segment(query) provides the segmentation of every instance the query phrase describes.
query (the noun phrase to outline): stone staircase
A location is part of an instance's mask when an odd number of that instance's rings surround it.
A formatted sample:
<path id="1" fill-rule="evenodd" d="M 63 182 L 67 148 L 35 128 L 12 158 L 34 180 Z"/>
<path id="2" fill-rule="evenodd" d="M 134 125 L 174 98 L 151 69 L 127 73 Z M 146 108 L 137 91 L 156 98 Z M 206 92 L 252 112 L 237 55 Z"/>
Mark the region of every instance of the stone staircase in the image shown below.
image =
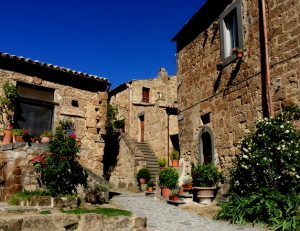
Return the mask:
<path id="1" fill-rule="evenodd" d="M 138 148 L 142 153 L 146 161 L 146 167 L 150 170 L 151 176 L 150 180 L 154 182 L 156 182 L 156 175 L 158 175 L 159 171 L 159 167 L 157 158 L 155 154 L 151 149 L 149 145 L 145 142 L 139 142 L 135 141 L 135 143 Z"/>

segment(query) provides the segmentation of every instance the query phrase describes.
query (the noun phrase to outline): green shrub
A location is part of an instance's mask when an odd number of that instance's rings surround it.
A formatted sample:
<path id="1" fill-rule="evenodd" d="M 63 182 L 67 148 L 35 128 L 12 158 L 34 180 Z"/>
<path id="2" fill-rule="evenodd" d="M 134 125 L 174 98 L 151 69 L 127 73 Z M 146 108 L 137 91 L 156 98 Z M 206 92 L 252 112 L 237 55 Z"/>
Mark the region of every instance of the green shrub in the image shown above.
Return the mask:
<path id="1" fill-rule="evenodd" d="M 148 181 L 147 184 L 148 187 L 154 187 L 155 185 L 156 184 L 152 181 Z"/>
<path id="2" fill-rule="evenodd" d="M 139 170 L 137 174 L 137 178 L 150 178 L 150 173 L 149 169 L 145 168 L 143 168 Z"/>
<path id="3" fill-rule="evenodd" d="M 211 163 L 206 164 L 207 163 L 202 164 L 198 164 L 192 167 L 192 178 L 194 186 L 199 187 L 213 187 L 217 185 L 220 181 L 222 178 L 222 174 L 218 169 L 218 168 Z"/>
<path id="4" fill-rule="evenodd" d="M 168 167 L 164 169 L 159 172 L 159 181 L 161 186 L 166 186 L 171 188 L 175 188 L 178 182 L 179 176 L 176 170 L 176 169 Z"/>
<path id="5" fill-rule="evenodd" d="M 165 157 L 159 157 L 158 160 L 159 167 L 165 167 L 167 163 L 167 161 Z"/>
<path id="6" fill-rule="evenodd" d="M 179 160 L 180 158 L 180 153 L 176 150 L 172 150 L 172 152 L 170 154 L 170 159 L 173 160 Z"/>
<path id="7" fill-rule="evenodd" d="M 33 167 L 39 175 L 39 182 L 41 186 L 45 188 L 50 192 L 52 196 L 56 196 L 59 194 L 71 194 L 76 193 L 76 187 L 80 184 L 84 186 L 86 185 L 87 176 L 83 173 L 83 169 L 77 161 L 80 157 L 76 154 L 81 150 L 81 141 L 76 136 L 76 134 L 66 134 L 65 127 L 57 126 L 55 132 L 51 138 L 47 152 L 37 156 L 29 161 L 33 164 Z"/>
<path id="8" fill-rule="evenodd" d="M 251 132 L 246 137 L 241 140 L 240 145 L 241 154 L 237 156 L 233 162 L 233 166 L 230 170 L 230 189 L 232 196 L 227 204 L 221 204 L 221 209 L 214 219 L 221 219 L 240 224 L 255 223 L 266 224 L 271 230 L 278 230 L 295 231 L 300 230 L 300 214 L 299 210 L 300 204 L 300 147 L 299 143 L 300 135 L 293 125 L 288 121 L 294 119 L 299 119 L 300 109 L 297 105 L 283 111 L 273 118 L 265 118 L 262 120 L 258 120 Z"/>
<path id="9" fill-rule="evenodd" d="M 299 133 L 290 122 L 286 121 L 286 116 L 284 113 L 280 113 L 274 118 L 266 118 L 257 122 L 253 130 L 250 134 L 241 140 L 240 145 L 241 154 L 237 156 L 233 163 L 233 167 L 230 172 L 231 182 L 231 190 L 240 194 L 245 194 L 252 191 L 258 190 L 263 187 L 273 188 L 282 193 L 287 193 L 292 190 L 300 192 L 300 156 Z"/>

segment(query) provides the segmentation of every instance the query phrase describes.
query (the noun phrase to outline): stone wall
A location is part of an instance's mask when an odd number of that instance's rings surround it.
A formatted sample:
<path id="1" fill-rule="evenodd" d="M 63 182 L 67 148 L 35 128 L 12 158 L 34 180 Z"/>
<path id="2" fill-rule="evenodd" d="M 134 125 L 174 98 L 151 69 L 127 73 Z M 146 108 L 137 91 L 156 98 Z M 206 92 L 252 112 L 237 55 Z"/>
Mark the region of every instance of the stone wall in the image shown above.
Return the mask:
<path id="1" fill-rule="evenodd" d="M 102 140 L 101 135 L 105 133 L 105 126 L 107 102 L 107 92 L 104 92 L 103 87 L 105 90 L 105 83 L 98 82 L 94 80 L 83 78 L 47 69 L 47 68 L 36 67 L 31 64 L 25 64 L 21 62 L 12 65 L 9 63 L 1 64 L 0 68 L 0 86 L 8 80 L 15 84 L 19 81 L 38 86 L 48 87 L 54 89 L 54 102 L 58 104 L 54 107 L 53 128 L 58 125 L 59 120 L 68 119 L 73 120 L 75 127 L 75 132 L 82 141 L 82 150 L 80 154 L 80 162 L 86 167 L 92 170 L 100 176 L 103 176 L 103 167 L 102 160 L 104 152 L 104 143 L 95 142 L 95 140 Z M 72 105 L 72 100 L 78 102 L 78 107 Z M 0 89 L 0 94 L 2 93 L 2 89 Z"/>
<path id="2" fill-rule="evenodd" d="M 38 182 L 38 177 L 30 162 L 30 160 L 34 158 L 39 155 L 44 153 L 48 147 L 48 144 L 33 143 L 31 144 L 23 142 L 16 142 L 18 143 L 7 144 L 1 146 L 0 157 L 0 202 L 7 201 L 10 197 L 10 196 L 22 190 L 35 191 L 33 190 L 41 189 Z M 87 176 L 87 183 L 93 184 L 94 183 L 100 183 L 108 188 L 108 183 L 94 173 L 87 169 L 83 168 L 83 172 L 85 172 Z M 84 186 L 80 184 L 77 188 L 77 192 L 79 196 L 84 196 Z M 104 195 L 106 202 L 108 199 L 108 190 Z"/>
<path id="3" fill-rule="evenodd" d="M 215 156 L 220 168 L 226 171 L 231 166 L 233 158 L 240 153 L 236 144 L 246 133 L 248 128 L 258 119 L 268 115 L 268 109 L 266 93 L 265 76 L 263 69 L 260 38 L 261 38 L 259 22 L 260 18 L 258 2 L 247 0 L 242 0 L 242 7 L 244 50 L 244 57 L 236 60 L 225 67 L 221 72 L 217 71 L 214 61 L 220 61 L 220 37 L 219 30 L 213 30 L 213 24 L 218 20 L 205 22 L 210 26 L 206 28 L 209 34 L 204 37 L 204 30 L 187 45 L 178 52 L 178 79 L 181 83 L 178 94 L 179 115 L 183 117 L 179 122 L 179 134 L 181 151 L 188 166 L 191 161 L 198 162 L 200 153 L 199 136 L 204 125 L 201 116 L 209 113 L 210 122 L 204 126 L 210 127 L 214 133 Z M 299 65 L 300 59 L 299 38 L 298 33 L 300 29 L 299 16 L 295 13 L 300 7 L 300 3 L 292 0 L 282 1 L 271 0 L 267 2 L 267 15 L 269 43 L 269 58 L 271 67 L 272 95 L 275 111 L 279 111 L 284 106 L 290 106 L 299 102 Z"/>
<path id="4" fill-rule="evenodd" d="M 145 126 L 144 139 L 151 147 L 157 156 L 167 156 L 169 150 L 171 150 L 173 146 L 169 138 L 170 132 L 175 135 L 178 127 L 176 117 L 170 118 L 167 113 L 168 108 L 177 108 L 177 76 L 161 76 L 157 78 L 134 80 L 124 84 L 124 87 L 119 90 L 112 91 L 110 98 L 110 103 L 117 106 L 119 111 L 118 119 L 125 119 L 125 131 L 132 139 L 139 141 L 141 140 L 141 132 L 139 115 L 144 115 Z M 150 89 L 149 103 L 142 102 L 142 90 L 143 86 Z"/>

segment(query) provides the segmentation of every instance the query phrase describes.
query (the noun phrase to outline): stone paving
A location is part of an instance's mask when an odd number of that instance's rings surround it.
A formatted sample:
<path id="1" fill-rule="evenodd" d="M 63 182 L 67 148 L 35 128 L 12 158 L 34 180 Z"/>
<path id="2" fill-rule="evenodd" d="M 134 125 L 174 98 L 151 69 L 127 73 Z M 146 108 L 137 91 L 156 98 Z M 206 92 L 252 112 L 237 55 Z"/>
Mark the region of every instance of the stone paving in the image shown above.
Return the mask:
<path id="1" fill-rule="evenodd" d="M 237 230 L 242 231 L 264 231 L 267 229 L 258 228 L 254 228 L 249 226 L 231 225 L 225 222 L 217 221 L 198 215 L 185 211 L 175 206 L 164 203 L 158 201 L 153 198 L 145 197 L 143 193 L 132 194 L 128 193 L 122 193 L 113 197 L 112 200 L 122 205 L 127 209 L 131 211 L 136 215 L 141 216 L 146 216 L 147 220 L 148 230 L 151 231 L 190 231 L 194 230 L 209 231 L 233 231 Z"/>

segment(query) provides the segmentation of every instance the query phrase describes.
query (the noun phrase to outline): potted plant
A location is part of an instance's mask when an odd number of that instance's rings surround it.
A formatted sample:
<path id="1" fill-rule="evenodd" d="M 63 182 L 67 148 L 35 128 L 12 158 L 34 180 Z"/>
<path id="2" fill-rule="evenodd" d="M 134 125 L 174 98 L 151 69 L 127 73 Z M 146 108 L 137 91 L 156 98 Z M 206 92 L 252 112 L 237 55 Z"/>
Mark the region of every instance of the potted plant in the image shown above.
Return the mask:
<path id="1" fill-rule="evenodd" d="M 153 192 L 153 188 L 155 185 L 153 181 L 148 181 L 147 185 L 148 187 L 148 192 Z"/>
<path id="2" fill-rule="evenodd" d="M 41 143 L 42 143 L 46 144 L 50 142 L 50 139 L 53 135 L 52 131 L 45 131 L 40 135 L 41 139 Z"/>
<path id="3" fill-rule="evenodd" d="M 235 47 L 237 48 L 232 48 L 230 51 L 230 55 L 235 55 L 239 58 L 243 57 L 243 49 L 241 48 Z"/>
<path id="4" fill-rule="evenodd" d="M 221 61 L 217 61 L 219 62 L 214 62 L 214 64 L 215 64 L 218 71 L 221 71 L 223 68 L 223 62 Z"/>
<path id="5" fill-rule="evenodd" d="M 137 174 L 137 178 L 139 179 L 140 184 L 146 184 L 147 179 L 151 178 L 150 177 L 150 173 L 149 169 L 145 168 L 143 168 L 139 170 Z"/>
<path id="6" fill-rule="evenodd" d="M 160 169 L 164 169 L 166 166 L 167 161 L 165 157 L 159 157 L 158 160 L 158 162 Z"/>
<path id="7" fill-rule="evenodd" d="M 85 189 L 86 200 L 88 203 L 95 204 L 100 202 L 104 200 L 103 192 L 105 192 L 107 190 L 106 187 L 99 183 L 94 183 L 96 184 L 89 184 Z"/>
<path id="8" fill-rule="evenodd" d="M 12 130 L 13 138 L 13 142 L 24 142 L 23 135 L 24 137 L 24 131 L 23 129 L 13 128 Z"/>
<path id="9" fill-rule="evenodd" d="M 178 174 L 176 170 L 176 169 L 168 167 L 159 172 L 159 183 L 161 188 L 162 194 L 162 196 L 170 196 L 170 188 L 175 188 L 178 182 L 179 175 Z"/>
<path id="10" fill-rule="evenodd" d="M 175 200 L 175 201 L 179 199 L 178 195 L 179 191 L 179 189 L 177 188 L 175 188 L 171 190 L 171 195 L 169 196 L 169 200 Z"/>
<path id="11" fill-rule="evenodd" d="M 177 150 L 173 150 L 170 154 L 170 158 L 172 162 L 172 166 L 174 167 L 179 166 L 179 162 L 180 156 L 179 152 Z"/>
<path id="12" fill-rule="evenodd" d="M 183 183 L 182 187 L 185 188 L 190 188 L 188 189 L 192 188 L 192 184 L 193 180 L 191 177 L 187 177 L 183 179 Z"/>
<path id="13" fill-rule="evenodd" d="M 210 203 L 213 199 L 214 198 L 218 183 L 219 183 L 222 178 L 222 172 L 219 171 L 218 168 L 211 163 L 206 163 L 202 164 L 198 164 L 193 166 L 192 169 L 193 182 L 195 191 L 197 195 L 198 201 L 198 202 L 203 203 Z"/>

